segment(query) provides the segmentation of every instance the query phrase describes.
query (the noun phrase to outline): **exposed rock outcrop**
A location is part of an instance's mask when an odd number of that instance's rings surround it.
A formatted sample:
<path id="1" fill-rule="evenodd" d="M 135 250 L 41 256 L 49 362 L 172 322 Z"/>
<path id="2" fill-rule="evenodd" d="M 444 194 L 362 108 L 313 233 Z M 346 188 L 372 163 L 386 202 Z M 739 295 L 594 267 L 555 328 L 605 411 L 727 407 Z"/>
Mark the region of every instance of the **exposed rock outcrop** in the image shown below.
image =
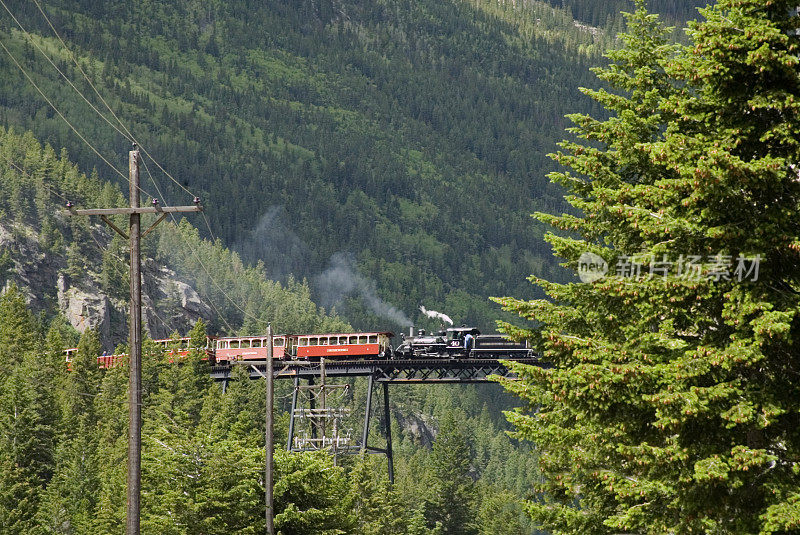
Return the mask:
<path id="1" fill-rule="evenodd" d="M 213 313 L 211 307 L 204 303 L 198 293 L 188 284 L 180 280 L 175 272 L 163 266 L 158 266 L 153 260 L 149 260 L 144 263 L 143 278 L 143 310 L 144 316 L 143 321 L 150 335 L 155 338 L 164 338 L 170 336 L 176 330 L 181 333 L 188 332 L 197 320 L 203 318 L 207 323 L 211 318 Z"/>
<path id="2" fill-rule="evenodd" d="M 0 283 L 4 286 L 16 284 L 34 311 L 51 311 L 57 307 L 77 330 L 82 332 L 89 328 L 98 328 L 105 350 L 111 351 L 116 344 L 127 341 L 128 334 L 128 300 L 110 297 L 102 289 L 98 267 L 101 261 L 100 248 L 106 245 L 108 235 L 94 228 L 97 245 L 95 256 L 78 276 L 72 270 L 68 276 L 66 254 L 60 255 L 50 252 L 41 244 L 39 235 L 33 227 L 16 224 L 12 226 L 0 224 L 0 252 L 9 250 L 13 265 L 7 268 Z M 143 259 L 143 325 L 152 338 L 165 338 L 175 331 L 186 334 L 200 317 L 208 323 L 212 318 L 212 310 L 189 284 L 181 280 L 175 272 L 151 259 Z"/>
<path id="3" fill-rule="evenodd" d="M 63 274 L 58 276 L 58 298 L 59 308 L 73 327 L 82 332 L 88 329 L 98 329 L 101 340 L 111 340 L 111 306 L 108 297 L 98 291 L 90 292 L 75 286 L 68 286 Z"/>
<path id="4" fill-rule="evenodd" d="M 404 432 L 410 436 L 415 444 L 427 448 L 431 447 L 438 431 L 433 424 L 432 417 L 424 414 L 412 413 L 402 413 L 398 410 L 394 415 L 397 419 L 399 424 Z"/>

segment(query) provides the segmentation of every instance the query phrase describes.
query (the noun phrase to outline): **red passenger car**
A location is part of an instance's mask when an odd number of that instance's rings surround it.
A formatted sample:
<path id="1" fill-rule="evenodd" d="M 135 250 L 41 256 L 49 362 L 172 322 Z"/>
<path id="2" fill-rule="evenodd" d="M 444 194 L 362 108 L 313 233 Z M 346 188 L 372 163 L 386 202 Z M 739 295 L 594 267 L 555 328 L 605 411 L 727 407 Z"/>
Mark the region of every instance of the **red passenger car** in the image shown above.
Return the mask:
<path id="1" fill-rule="evenodd" d="M 128 355 L 126 354 L 108 355 L 104 353 L 96 358 L 99 369 L 106 369 L 120 365 L 122 363 L 127 361 Z M 72 371 L 72 362 L 77 353 L 78 348 L 69 348 L 64 351 L 68 371 Z"/>
<path id="2" fill-rule="evenodd" d="M 102 369 L 108 369 L 122 365 L 127 363 L 129 356 L 127 353 L 108 355 L 104 353 L 103 355 L 97 357 L 98 367 Z"/>
<path id="3" fill-rule="evenodd" d="M 207 336 L 205 346 L 201 348 L 190 347 L 191 338 L 189 337 L 162 339 L 152 341 L 167 354 L 170 364 L 176 360 L 180 361 L 186 357 L 191 350 L 201 350 L 204 354 L 201 360 L 207 360 L 213 357 L 215 338 Z"/>
<path id="4" fill-rule="evenodd" d="M 211 359 L 213 362 L 214 341 L 214 337 L 206 337 L 206 342 L 205 347 L 199 348 L 189 347 L 191 339 L 190 337 L 185 337 L 181 338 L 173 338 L 153 340 L 153 343 L 165 353 L 170 363 L 183 361 L 191 350 L 199 350 L 203 352 L 202 360 L 206 360 Z M 109 355 L 105 353 L 97 358 L 98 367 L 102 369 L 109 369 L 124 364 L 129 357 L 127 353 Z"/>
<path id="5" fill-rule="evenodd" d="M 78 349 L 76 348 L 69 348 L 64 350 L 65 357 L 67 368 L 70 372 L 72 369 L 71 362 L 74 357 L 76 354 Z"/>
<path id="6" fill-rule="evenodd" d="M 302 359 L 339 358 L 343 359 L 352 358 L 388 358 L 391 354 L 390 338 L 394 335 L 390 332 L 374 332 L 372 333 L 353 333 L 331 334 L 303 335 L 297 336 L 297 358 Z"/>
<path id="7" fill-rule="evenodd" d="M 267 360 L 267 336 L 246 336 L 244 337 L 225 337 L 216 339 L 215 348 L 216 363 L 225 364 L 235 361 L 257 360 L 262 361 Z M 293 354 L 293 350 L 296 346 L 296 337 L 285 335 L 274 335 L 273 340 L 273 359 L 281 360 Z"/>

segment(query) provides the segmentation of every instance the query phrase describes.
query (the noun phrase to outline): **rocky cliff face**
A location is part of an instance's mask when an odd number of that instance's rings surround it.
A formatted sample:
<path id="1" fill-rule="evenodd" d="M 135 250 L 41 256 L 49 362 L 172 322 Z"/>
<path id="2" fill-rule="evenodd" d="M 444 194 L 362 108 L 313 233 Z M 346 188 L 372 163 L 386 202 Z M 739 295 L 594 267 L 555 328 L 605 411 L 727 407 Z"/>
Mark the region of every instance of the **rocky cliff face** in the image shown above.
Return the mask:
<path id="1" fill-rule="evenodd" d="M 128 340 L 128 300 L 108 296 L 103 290 L 98 267 L 101 260 L 101 247 L 109 245 L 108 235 L 98 226 L 92 227 L 91 231 L 96 245 L 80 270 L 68 269 L 67 254 L 60 255 L 49 252 L 41 243 L 41 237 L 33 227 L 19 224 L 0 223 L 0 251 L 10 251 L 11 262 L 0 276 L 0 283 L 5 287 L 15 283 L 23 293 L 33 310 L 51 312 L 58 309 L 80 333 L 91 328 L 98 329 L 106 351 L 110 351 L 117 344 Z M 143 258 L 143 325 L 152 338 L 165 338 L 175 331 L 186 333 L 200 317 L 207 322 L 212 318 L 212 310 L 189 284 L 179 279 L 176 273 L 151 259 Z M 120 267 L 127 272 L 127 264 Z"/>
<path id="2" fill-rule="evenodd" d="M 427 448 L 431 448 L 438 431 L 431 416 L 421 413 L 406 411 L 399 409 L 393 412 L 401 428 L 412 440 L 414 444 Z"/>

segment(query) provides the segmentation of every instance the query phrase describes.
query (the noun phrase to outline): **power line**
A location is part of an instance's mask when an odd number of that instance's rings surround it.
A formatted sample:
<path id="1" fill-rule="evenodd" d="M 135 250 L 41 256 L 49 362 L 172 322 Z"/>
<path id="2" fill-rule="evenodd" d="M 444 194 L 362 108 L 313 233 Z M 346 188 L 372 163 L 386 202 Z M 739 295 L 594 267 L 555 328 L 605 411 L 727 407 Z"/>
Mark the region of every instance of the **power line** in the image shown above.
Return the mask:
<path id="1" fill-rule="evenodd" d="M 118 133 L 131 142 L 137 143 L 145 154 L 174 182 L 185 191 L 195 198 L 194 194 L 172 177 L 146 150 L 135 138 L 131 132 L 113 110 L 97 89 L 74 55 L 58 33 L 53 25 L 41 7 L 37 0 L 34 1 L 50 27 L 87 82 L 101 101 L 120 125 L 122 129 L 110 121 L 83 93 L 52 60 L 46 52 L 26 29 L 9 9 L 3 0 L 0 0 L 0 4 L 9 14 L 17 25 L 27 38 L 39 51 L 58 73 L 82 99 L 95 112 Z M 139 189 L 147 195 L 146 191 Z"/>
<path id="2" fill-rule="evenodd" d="M 83 94 L 64 74 L 52 61 L 8 9 L 4 2 L 0 1 L 15 21 L 53 66 L 70 85 L 92 108 L 97 113 L 116 130 L 130 141 L 138 144 L 141 149 L 165 175 L 186 192 L 194 197 L 193 193 L 185 187 L 168 172 L 159 163 L 133 135 L 123 122 L 117 115 L 93 83 L 63 39 L 41 6 L 38 0 L 33 0 L 43 17 L 66 51 L 86 81 L 98 97 L 125 132 L 123 132 L 109 121 Z M 201 212 L 212 241 L 216 239 L 207 217 Z M 142 161 L 151 180 L 155 186 L 155 181 L 144 160 Z M 159 191 L 159 195 L 163 198 L 163 194 Z"/>
<path id="3" fill-rule="evenodd" d="M 71 86 L 92 108 L 96 112 L 118 132 L 128 139 L 136 140 L 130 131 L 113 111 L 106 101 L 101 96 L 62 39 L 39 4 L 34 0 L 40 11 L 62 44 L 68 51 L 73 60 L 94 91 L 127 133 L 127 135 L 114 125 L 94 106 L 90 102 L 54 63 L 32 38 L 8 8 L 3 0 L 0 2 L 26 35 L 30 41 L 34 43 L 51 64 Z M 115 167 L 83 136 L 74 127 L 43 92 L 4 44 L 0 40 L 0 45 L 28 80 L 68 126 L 106 163 L 123 178 L 128 179 L 125 175 Z M 237 303 L 220 285 L 211 274 L 195 250 L 191 248 L 193 254 L 205 273 L 216 288 L 244 317 L 252 319 L 261 324 L 268 323 L 264 320 L 248 312 Z M 156 165 L 167 176 L 176 184 L 189 194 L 194 195 L 162 167 L 141 145 L 142 150 Z M 142 159 L 146 171 L 162 199 L 161 192 L 146 164 Z M 205 222 L 213 239 L 213 232 L 207 218 L 203 214 Z M 220 313 L 220 318 L 232 332 L 233 329 Z M 150 197 L 141 187 L 137 186 L 138 190 Z M 171 218 L 176 225 L 176 217 L 170 213 Z M 209 300 L 218 313 L 220 312 L 213 304 L 213 300 Z"/>
<path id="4" fill-rule="evenodd" d="M 53 61 L 43 49 L 23 26 L 16 17 L 9 9 L 3 0 L 0 0 L 0 4 L 9 14 L 17 25 L 29 40 L 41 53 L 53 67 L 61 76 L 90 107 L 113 128 L 129 142 L 134 142 L 130 137 L 101 113 L 85 96 Z"/>
<path id="5" fill-rule="evenodd" d="M 204 212 L 201 212 L 203 218 L 207 228 L 208 228 L 210 237 L 212 241 L 212 242 L 216 242 L 217 239 L 214 234 L 211 228 L 210 223 Z"/>
<path id="6" fill-rule="evenodd" d="M 141 149 L 165 175 L 186 192 L 196 198 L 194 194 L 173 177 L 145 148 L 134 136 L 100 93 L 56 29 L 38 1 L 34 0 L 35 4 L 53 32 L 67 51 L 71 59 L 95 93 L 111 114 L 125 131 L 130 140 L 138 144 Z M 243 314 L 247 315 L 246 311 L 240 308 L 219 286 L 203 264 L 203 269 L 215 285 Z M 160 198 L 166 201 L 161 191 L 149 170 L 144 158 L 142 162 L 149 177 L 156 189 Z M 70 82 L 70 84 L 92 108 L 107 122 L 111 124 L 109 120 L 87 100 L 85 96 Z M 209 221 L 204 212 L 201 213 L 212 241 L 217 241 Z M 69 82 L 67 78 L 40 48 L 42 52 L 64 78 Z M 263 321 L 251 315 L 251 318 L 263 323 Z M 171 219 L 176 223 L 176 218 L 171 214 Z M 117 127 L 112 124 L 114 128 L 125 136 Z M 228 323 L 222 318 L 228 327 L 232 329 Z M 9 10 L 9 14 L 16 19 Z M 25 31 L 18 22 L 16 23 Z"/>
<path id="7" fill-rule="evenodd" d="M 52 60 L 46 52 L 36 41 L 30 33 L 26 30 L 15 16 L 9 9 L 3 0 L 0 0 L 0 4 L 6 10 L 29 41 L 34 45 L 50 64 L 70 86 L 90 107 L 94 111 L 107 123 L 128 141 L 134 141 L 130 132 L 119 120 L 109 106 L 110 111 L 125 130 L 125 132 L 115 125 L 99 110 L 95 107 L 81 91 Z M 88 82 L 88 78 L 68 48 L 67 50 L 74 60 Z M 151 197 L 152 196 L 140 188 L 140 191 L 146 195 Z"/>
<path id="8" fill-rule="evenodd" d="M 61 112 L 43 92 L 2 41 L 0 41 L 0 45 L 17 67 L 45 100 L 50 106 L 59 116 L 85 144 L 100 158 L 119 175 L 127 181 L 127 177 L 99 152 L 65 117 Z"/>
<path id="9" fill-rule="evenodd" d="M 77 60 L 74 55 L 61 37 L 41 6 L 38 0 L 33 0 L 35 4 L 55 35 L 59 40 L 81 73 L 95 93 L 124 130 L 127 132 L 127 137 L 130 141 L 135 142 L 134 138 L 130 131 L 119 118 L 102 96 L 96 88 Z"/>
<path id="10" fill-rule="evenodd" d="M 113 110 L 97 89 L 79 63 L 54 26 L 37 0 L 33 1 L 53 32 L 67 51 L 77 67 L 97 96 L 128 135 L 130 141 L 137 143 L 146 156 L 150 158 L 161 171 L 177 185 L 192 197 L 196 197 L 192 192 L 185 187 L 160 165 L 159 163 L 133 135 Z"/>
<path id="11" fill-rule="evenodd" d="M 54 190 L 55 189 L 44 182 L 41 184 L 47 189 L 50 194 L 58 197 L 62 199 L 63 201 L 68 202 L 69 200 L 68 198 Z M 7 158 L 6 162 L 16 170 L 21 173 L 33 180 L 36 180 L 32 176 L 19 166 L 11 160 Z"/>
<path id="12" fill-rule="evenodd" d="M 230 331 L 232 334 L 235 330 L 227 321 L 224 316 L 214 303 L 214 299 L 208 299 L 209 302 L 214 309 L 218 316 Z M 194 247 L 189 247 L 198 262 L 203 268 L 210 280 L 228 297 L 216 282 L 205 267 Z M 145 170 L 159 195 L 160 197 L 162 195 L 161 191 L 149 170 L 149 169 L 144 159 L 142 160 Z M 169 215 L 174 225 L 177 227 L 177 219 L 174 214 L 170 213 Z M 232 300 L 230 301 L 235 303 L 236 303 Z M 204 215 L 203 212 L 200 213 Z"/>

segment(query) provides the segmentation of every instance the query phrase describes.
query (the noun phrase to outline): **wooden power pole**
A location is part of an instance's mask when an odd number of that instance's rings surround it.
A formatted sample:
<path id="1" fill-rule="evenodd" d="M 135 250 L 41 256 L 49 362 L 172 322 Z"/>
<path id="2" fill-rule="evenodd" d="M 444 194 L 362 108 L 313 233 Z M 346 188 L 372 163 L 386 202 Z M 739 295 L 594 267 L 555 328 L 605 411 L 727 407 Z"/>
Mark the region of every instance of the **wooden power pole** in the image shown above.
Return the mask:
<path id="1" fill-rule="evenodd" d="M 273 349 L 273 332 L 271 322 L 267 328 L 267 360 L 265 373 L 261 372 L 256 366 L 251 364 L 250 368 L 265 379 L 265 506 L 266 535 L 275 535 L 274 522 L 274 501 L 273 497 L 274 485 L 274 477 L 273 473 L 274 465 L 273 459 L 274 443 L 274 417 L 273 413 L 274 403 L 274 372 Z"/>
<path id="2" fill-rule="evenodd" d="M 197 212 L 203 210 L 196 197 L 194 206 L 161 207 L 154 198 L 150 207 L 140 207 L 140 190 L 139 169 L 140 153 L 135 143 L 129 154 L 129 184 L 130 208 L 122 208 L 74 209 L 71 203 L 67 203 L 68 215 L 97 215 L 115 231 L 129 241 L 130 249 L 130 313 L 129 412 L 127 498 L 126 535 L 140 535 L 141 443 L 141 392 L 142 388 L 141 369 L 141 338 L 142 328 L 141 305 L 141 265 L 140 240 L 149 233 L 170 213 Z M 129 214 L 129 234 L 125 233 L 110 220 L 109 215 Z M 143 234 L 141 231 L 141 215 L 146 213 L 161 214 L 158 218 Z"/>
<path id="3" fill-rule="evenodd" d="M 272 325 L 268 323 L 267 336 L 267 365 L 265 381 L 266 385 L 265 455 L 265 494 L 266 508 L 265 512 L 266 520 L 266 531 L 267 535 L 275 535 L 274 524 L 273 485 L 273 461 L 274 441 L 273 433 L 274 429 L 273 418 L 274 390 L 273 334 Z"/>

